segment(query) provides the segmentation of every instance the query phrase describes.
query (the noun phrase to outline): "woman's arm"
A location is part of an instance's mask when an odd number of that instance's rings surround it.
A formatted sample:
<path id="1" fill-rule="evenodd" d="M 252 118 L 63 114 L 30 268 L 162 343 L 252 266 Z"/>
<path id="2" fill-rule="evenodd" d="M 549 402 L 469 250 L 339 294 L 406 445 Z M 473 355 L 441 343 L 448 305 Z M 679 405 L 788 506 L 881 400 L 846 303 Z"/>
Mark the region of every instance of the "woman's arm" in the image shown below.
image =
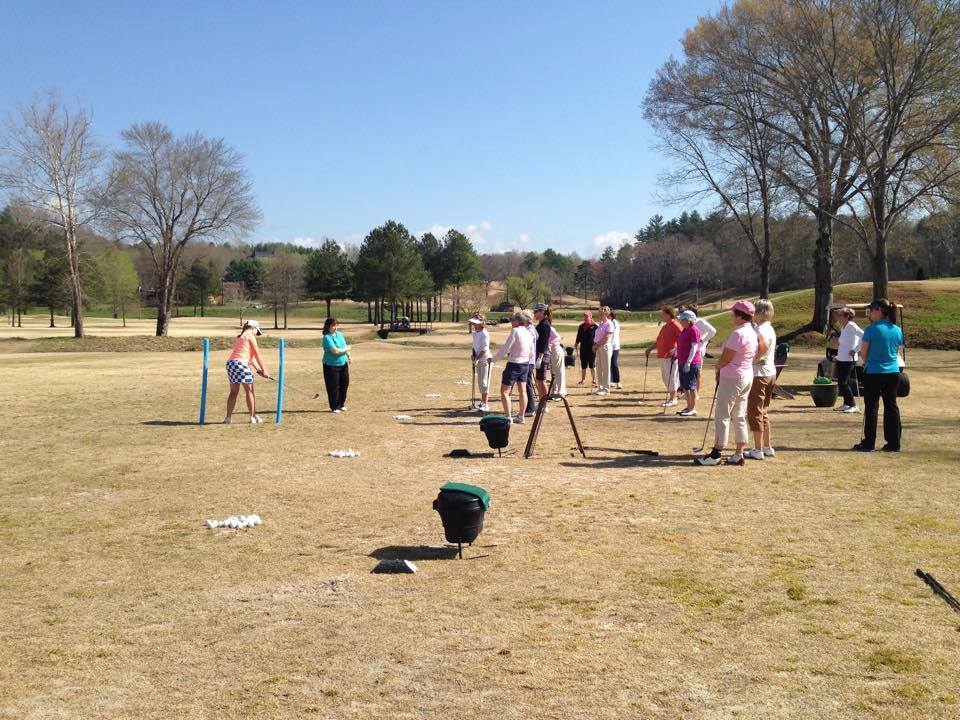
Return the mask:
<path id="1" fill-rule="evenodd" d="M 867 360 L 869 353 L 870 347 L 870 343 L 866 341 L 862 341 L 860 347 L 861 362 L 866 367 Z"/>
<path id="2" fill-rule="evenodd" d="M 518 329 L 514 327 L 511 331 L 506 341 L 498 350 L 496 354 L 490 357 L 490 363 L 495 362 L 506 357 L 516 341 L 517 336 L 516 334 Z"/>
<path id="3" fill-rule="evenodd" d="M 727 365 L 732 361 L 735 356 L 735 351 L 729 348 L 724 347 L 721 356 L 716 364 L 716 370 L 718 371 L 722 368 Z"/>
<path id="4" fill-rule="evenodd" d="M 249 338 L 250 346 L 250 363 L 251 365 L 257 373 L 264 377 L 269 377 L 264 365 L 255 336 L 254 334 Z"/>
<path id="5" fill-rule="evenodd" d="M 765 357 L 767 353 L 770 348 L 768 343 L 765 337 L 761 334 L 757 332 L 758 342 L 758 350 L 757 357 L 761 358 Z"/>

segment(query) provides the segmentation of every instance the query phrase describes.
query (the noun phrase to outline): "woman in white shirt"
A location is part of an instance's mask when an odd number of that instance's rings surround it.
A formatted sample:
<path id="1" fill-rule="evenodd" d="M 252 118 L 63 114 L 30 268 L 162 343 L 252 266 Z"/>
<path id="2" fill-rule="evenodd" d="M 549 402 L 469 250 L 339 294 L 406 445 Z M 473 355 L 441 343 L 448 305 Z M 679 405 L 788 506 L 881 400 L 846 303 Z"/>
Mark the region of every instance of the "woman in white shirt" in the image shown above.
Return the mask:
<path id="1" fill-rule="evenodd" d="M 620 324 L 615 315 L 615 311 L 611 309 L 610 320 L 613 326 L 613 331 L 611 343 L 612 348 L 611 367 L 611 385 L 617 389 L 622 389 L 619 366 L 618 361 L 620 349 Z"/>
<path id="2" fill-rule="evenodd" d="M 501 398 L 506 418 L 511 416 L 511 407 L 510 392 L 514 384 L 520 383 L 519 416 L 512 419 L 515 424 L 523 424 L 527 401 L 524 387 L 527 381 L 530 365 L 534 362 L 535 352 L 535 344 L 531 335 L 523 325 L 524 317 L 520 312 L 513 314 L 511 321 L 512 330 L 505 343 L 492 357 L 488 357 L 487 362 L 491 364 L 506 357 L 508 361 L 502 375 L 501 386 Z"/>
<path id="3" fill-rule="evenodd" d="M 472 359 L 475 371 L 477 385 L 480 395 L 480 404 L 476 407 L 480 412 L 488 412 L 488 398 L 491 367 L 487 360 L 490 356 L 490 340 L 489 333 L 485 327 L 485 319 L 482 313 L 478 313 L 468 321 L 472 334 Z"/>
<path id="4" fill-rule="evenodd" d="M 855 313 L 852 309 L 845 307 L 835 312 L 837 323 L 840 328 L 840 334 L 837 354 L 835 359 L 836 373 L 839 389 L 843 399 L 843 405 L 835 410 L 847 413 L 856 413 L 860 411 L 854 400 L 854 394 L 859 395 L 859 387 L 853 384 L 859 382 L 856 372 L 856 367 L 860 359 L 859 355 L 860 347 L 864 331 L 853 320 Z"/>
<path id="5" fill-rule="evenodd" d="M 699 353 L 702 363 L 705 363 L 707 347 L 710 341 L 717 333 L 716 328 L 706 320 L 700 316 L 700 311 L 698 305 L 691 305 L 686 307 L 697 315 L 697 319 L 694 324 L 700 334 L 701 339 Z"/>
<path id="6" fill-rule="evenodd" d="M 753 380 L 747 403 L 747 420 L 754 437 L 755 447 L 746 452 L 744 456 L 749 459 L 762 460 L 766 457 L 773 457 L 775 452 L 772 446 L 770 425 L 768 411 L 772 398 L 776 377 L 775 358 L 776 334 L 770 322 L 774 314 L 773 304 L 769 300 L 761 299 L 755 305 L 754 323 L 759 341 L 759 347 L 753 363 Z"/>

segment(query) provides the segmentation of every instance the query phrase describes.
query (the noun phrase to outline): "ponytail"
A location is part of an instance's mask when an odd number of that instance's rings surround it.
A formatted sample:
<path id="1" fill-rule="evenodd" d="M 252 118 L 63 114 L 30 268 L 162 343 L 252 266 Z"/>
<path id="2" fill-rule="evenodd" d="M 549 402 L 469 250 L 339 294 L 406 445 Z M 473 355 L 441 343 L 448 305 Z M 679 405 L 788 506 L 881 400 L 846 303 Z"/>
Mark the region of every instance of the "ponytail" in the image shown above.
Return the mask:
<path id="1" fill-rule="evenodd" d="M 884 317 L 892 323 L 896 324 L 897 318 L 897 305 L 885 298 L 879 298 L 881 299 L 876 299 L 870 304 L 870 308 L 879 310 L 883 313 Z"/>

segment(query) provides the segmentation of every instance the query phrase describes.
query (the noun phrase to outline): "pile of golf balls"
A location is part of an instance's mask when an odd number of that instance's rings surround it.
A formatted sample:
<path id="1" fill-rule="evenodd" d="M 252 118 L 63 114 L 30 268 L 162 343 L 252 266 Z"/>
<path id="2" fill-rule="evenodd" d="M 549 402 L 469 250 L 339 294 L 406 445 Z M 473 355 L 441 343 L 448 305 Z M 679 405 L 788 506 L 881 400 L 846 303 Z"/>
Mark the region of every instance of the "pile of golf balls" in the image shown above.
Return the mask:
<path id="1" fill-rule="evenodd" d="M 465 380 L 459 380 L 455 381 L 456 386 L 457 385 L 470 385 L 470 382 L 469 382 Z"/>
<path id="2" fill-rule="evenodd" d="M 442 396 L 438 393 L 429 393 L 424 395 L 425 398 L 430 398 L 432 399 L 439 398 Z"/>
<path id="3" fill-rule="evenodd" d="M 334 457 L 340 458 L 353 457 L 360 457 L 360 452 L 349 448 L 345 450 L 337 450 L 329 451 L 328 455 Z"/>
<path id="4" fill-rule="evenodd" d="M 398 415 L 393 416 L 393 419 L 399 421 L 404 421 L 411 420 L 413 416 L 402 414 Z"/>
<path id="5" fill-rule="evenodd" d="M 260 516 L 256 514 L 247 516 L 245 515 L 238 516 L 231 516 L 223 520 L 219 520 L 209 519 L 205 521 L 206 526 L 211 529 L 219 528 L 240 529 L 253 527 L 262 523 Z"/>

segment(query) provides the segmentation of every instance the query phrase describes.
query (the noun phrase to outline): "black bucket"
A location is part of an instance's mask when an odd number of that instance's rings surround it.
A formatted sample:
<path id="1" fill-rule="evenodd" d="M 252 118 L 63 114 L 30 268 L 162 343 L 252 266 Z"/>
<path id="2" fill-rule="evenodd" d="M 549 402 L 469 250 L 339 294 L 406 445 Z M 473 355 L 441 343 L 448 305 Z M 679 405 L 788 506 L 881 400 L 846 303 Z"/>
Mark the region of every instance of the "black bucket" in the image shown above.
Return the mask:
<path id="1" fill-rule="evenodd" d="M 446 542 L 461 544 L 474 542 L 482 530 L 485 512 L 489 504 L 489 495 L 481 488 L 456 484 L 447 484 L 441 488 L 437 497 L 433 502 L 433 508 L 439 513 L 443 525 Z"/>
<path id="2" fill-rule="evenodd" d="M 575 365 L 574 348 L 569 346 L 565 348 L 565 354 L 564 363 L 565 367 L 574 367 Z"/>
<path id="3" fill-rule="evenodd" d="M 488 415 L 481 419 L 480 424 L 480 429 L 486 436 L 490 448 L 498 450 L 509 446 L 509 436 L 511 424 L 511 419 L 500 415 Z"/>
<path id="4" fill-rule="evenodd" d="M 906 372 L 901 371 L 899 377 L 897 391 L 897 398 L 903 398 L 908 397 L 910 392 L 910 379 Z"/>

